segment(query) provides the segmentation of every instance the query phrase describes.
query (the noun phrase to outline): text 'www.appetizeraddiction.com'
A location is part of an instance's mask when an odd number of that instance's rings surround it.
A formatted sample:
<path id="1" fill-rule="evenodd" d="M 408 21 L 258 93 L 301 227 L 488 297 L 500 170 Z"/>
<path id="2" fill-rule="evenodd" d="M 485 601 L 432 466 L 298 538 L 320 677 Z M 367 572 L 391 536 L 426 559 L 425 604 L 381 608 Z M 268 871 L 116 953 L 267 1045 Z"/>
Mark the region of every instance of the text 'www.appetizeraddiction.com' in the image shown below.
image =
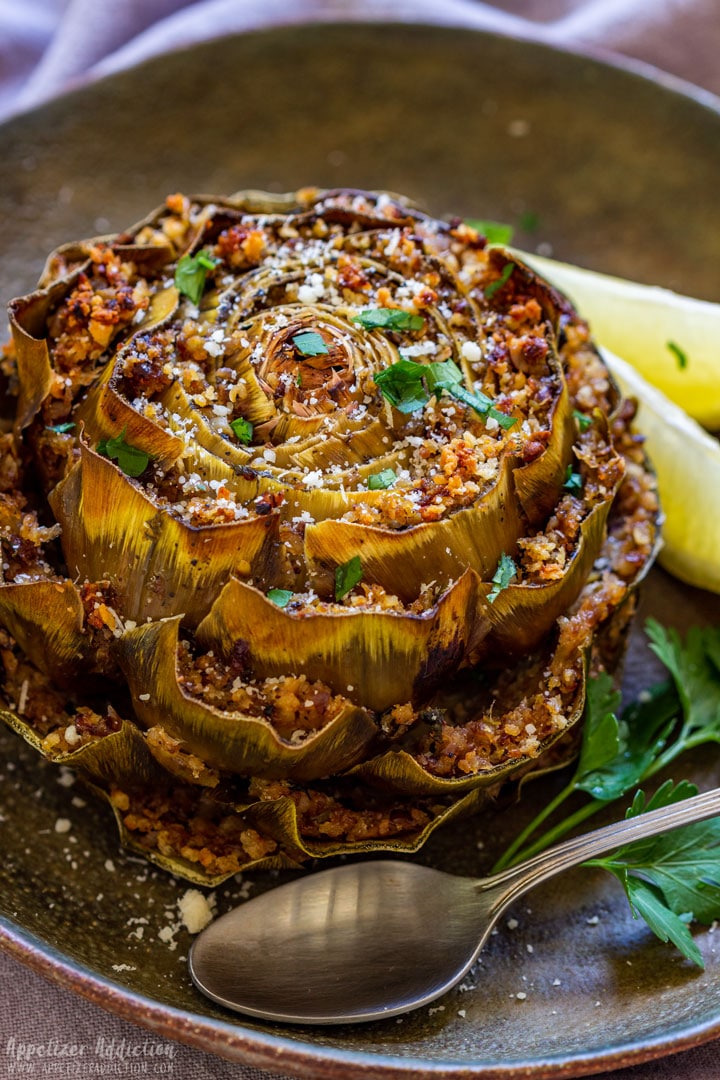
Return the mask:
<path id="1" fill-rule="evenodd" d="M 91 1080 L 95 1077 L 172 1077 L 178 1047 L 170 1043 L 148 1039 L 107 1038 L 99 1035 L 93 1042 L 75 1043 L 53 1037 L 43 1042 L 31 1042 L 10 1035 L 5 1044 L 5 1075 L 9 1078 L 21 1076 L 38 1077 L 70 1077 L 79 1080 Z"/>

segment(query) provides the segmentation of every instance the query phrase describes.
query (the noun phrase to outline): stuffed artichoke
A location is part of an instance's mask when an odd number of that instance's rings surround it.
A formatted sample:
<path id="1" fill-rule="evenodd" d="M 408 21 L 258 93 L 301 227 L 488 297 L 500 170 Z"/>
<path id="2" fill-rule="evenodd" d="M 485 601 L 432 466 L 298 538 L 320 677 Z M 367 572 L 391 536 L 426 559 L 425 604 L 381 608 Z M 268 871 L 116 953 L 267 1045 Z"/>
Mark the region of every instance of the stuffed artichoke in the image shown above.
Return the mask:
<path id="1" fill-rule="evenodd" d="M 628 401 L 622 401 L 571 303 L 516 258 L 459 220 L 442 223 L 388 194 L 308 189 L 286 197 L 251 192 L 225 199 L 172 195 L 163 207 L 123 234 L 63 246 L 50 256 L 36 292 L 12 302 L 3 369 L 15 425 L 0 438 L 2 718 L 50 760 L 74 767 L 111 802 L 125 843 L 184 877 L 210 885 L 251 866 L 296 865 L 312 857 L 376 850 L 416 851 L 436 827 L 492 798 L 506 781 L 546 767 L 571 751 L 589 670 L 618 662 L 638 583 L 657 549 L 659 506 Z"/>

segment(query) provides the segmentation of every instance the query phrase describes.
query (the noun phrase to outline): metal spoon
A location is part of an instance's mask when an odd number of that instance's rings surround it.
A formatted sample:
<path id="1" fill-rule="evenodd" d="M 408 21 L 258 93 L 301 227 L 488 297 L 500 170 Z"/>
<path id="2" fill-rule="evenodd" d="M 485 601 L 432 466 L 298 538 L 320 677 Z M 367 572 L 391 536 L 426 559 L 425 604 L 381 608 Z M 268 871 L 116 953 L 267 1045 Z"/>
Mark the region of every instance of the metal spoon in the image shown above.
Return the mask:
<path id="1" fill-rule="evenodd" d="M 525 892 L 560 872 L 624 844 L 720 814 L 720 788 L 564 842 L 521 865 L 485 879 L 462 878 L 409 862 L 376 860 L 345 865 L 303 877 L 253 899 L 216 920 L 196 938 L 189 955 L 190 972 L 197 987 L 217 1003 L 252 1016 L 289 1023 L 320 1024 L 356 1023 L 390 1017 L 430 1003 L 460 981 L 477 957 L 500 915 Z"/>

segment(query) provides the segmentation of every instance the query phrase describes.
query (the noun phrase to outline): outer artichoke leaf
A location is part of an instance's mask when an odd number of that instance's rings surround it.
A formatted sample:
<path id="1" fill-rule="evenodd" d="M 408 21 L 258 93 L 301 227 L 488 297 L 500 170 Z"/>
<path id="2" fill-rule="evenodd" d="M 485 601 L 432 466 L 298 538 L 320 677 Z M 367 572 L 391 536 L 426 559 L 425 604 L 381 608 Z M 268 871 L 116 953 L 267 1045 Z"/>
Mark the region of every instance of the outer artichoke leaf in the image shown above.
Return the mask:
<path id="1" fill-rule="evenodd" d="M 425 701 L 449 673 L 461 665 L 467 650 L 486 632 L 488 623 L 478 620 L 478 576 L 470 569 L 440 599 L 433 608 L 423 614 L 371 611 L 351 607 L 329 612 L 308 610 L 298 614 L 282 609 L 255 588 L 235 579 L 229 581 L 195 634 L 203 647 L 230 656 L 240 642 L 247 648 L 250 665 L 257 676 L 264 678 L 298 671 L 310 679 L 326 682 L 332 689 L 373 710 L 383 710 L 403 701 Z"/>
<path id="2" fill-rule="evenodd" d="M 579 541 L 560 579 L 543 584 L 510 584 L 499 592 L 492 604 L 486 605 L 486 615 L 493 626 L 473 658 L 476 663 L 480 656 L 499 648 L 511 655 L 523 655 L 533 650 L 559 617 L 567 612 L 585 585 L 593 565 L 601 550 L 604 540 L 606 523 L 611 503 L 609 499 L 594 507 L 581 524 Z M 486 597 L 492 589 L 491 583 L 483 582 L 479 591 Z"/>
<path id="3" fill-rule="evenodd" d="M 124 431 L 126 443 L 143 451 L 165 468 L 173 464 L 185 450 L 184 440 L 134 408 L 117 389 L 122 362 L 121 357 L 106 366 L 97 382 L 87 394 L 74 414 L 77 421 L 82 422 L 87 436 L 94 441 L 117 436 Z"/>
<path id="4" fill-rule="evenodd" d="M 355 776 L 372 785 L 407 795 L 445 796 L 477 789 L 496 790 L 507 781 L 518 778 L 533 770 L 546 761 L 548 751 L 559 741 L 567 738 L 568 733 L 581 719 L 584 707 L 587 675 L 585 657 L 587 649 L 583 641 L 574 655 L 582 658 L 582 677 L 576 689 L 564 705 L 565 722 L 539 743 L 534 754 L 522 753 L 483 770 L 449 777 L 429 772 L 410 751 L 402 748 L 389 750 L 359 764 L 349 771 L 348 776 Z M 527 697 L 539 696 L 544 692 L 539 681 L 536 687 L 528 689 Z M 493 702 L 493 713 L 499 726 L 502 721 L 502 714 Z M 541 680 L 545 669 L 544 664 L 541 670 Z M 553 660 L 552 654 L 548 660 L 548 666 Z"/>
<path id="5" fill-rule="evenodd" d="M 347 769 L 359 759 L 376 733 L 375 722 L 367 711 L 348 702 L 326 725 L 296 744 L 284 741 L 266 719 L 237 712 L 225 712 L 188 695 L 180 685 L 176 661 L 179 619 L 144 625 L 125 633 L 118 643 L 119 661 L 127 678 L 137 716 L 145 727 L 160 725 L 186 748 L 212 766 L 241 775 L 311 779 Z"/>
<path id="6" fill-rule="evenodd" d="M 21 431 L 31 423 L 53 386 L 55 378 L 46 337 L 46 320 L 50 310 L 60 300 L 77 277 L 77 272 L 72 278 L 60 280 L 46 290 L 40 290 L 12 301 L 8 308 L 11 329 L 16 351 L 18 376 L 18 398 L 16 418 L 16 430 Z"/>
<path id="7" fill-rule="evenodd" d="M 84 609 L 77 589 L 71 581 L 42 580 L 0 586 L 0 622 L 38 668 L 60 684 L 66 686 L 88 661 L 84 654 L 88 641 L 83 632 Z"/>
<path id="8" fill-rule="evenodd" d="M 297 858 L 328 858 L 340 855 L 372 853 L 390 851 L 400 853 L 414 853 L 421 849 L 433 832 L 454 819 L 473 814 L 492 794 L 484 789 L 475 788 L 452 801 L 434 801 L 427 809 L 429 820 L 423 825 L 400 835 L 358 840 L 336 839 L 318 839 L 302 835 L 295 802 L 289 796 L 256 802 L 244 809 L 244 816 L 262 832 L 275 838 L 288 854 Z M 399 802 L 399 808 L 404 810 L 404 802 Z"/>
<path id="9" fill-rule="evenodd" d="M 61 523 L 63 552 L 71 575 L 82 580 L 110 580 L 119 596 L 124 618 L 139 621 L 184 613 L 185 622 L 191 626 L 200 621 L 231 574 L 242 577 L 260 572 L 271 558 L 278 525 L 277 512 L 222 524 L 194 527 L 156 507 L 145 492 L 111 461 L 82 445 L 80 460 L 49 496 L 56 519 Z"/>
<path id="10" fill-rule="evenodd" d="M 357 555 L 361 558 L 364 580 L 379 584 L 405 602 L 415 600 L 422 584 L 434 581 L 444 585 L 460 577 L 469 566 L 484 579 L 491 578 L 503 553 L 514 553 L 516 540 L 522 533 L 525 522 L 512 490 L 512 458 L 506 457 L 502 463 L 497 482 L 486 495 L 471 507 L 458 510 L 439 522 L 427 523 L 396 531 L 346 521 L 328 520 L 309 525 L 305 532 L 305 550 L 307 563 L 318 591 L 325 590 L 333 579 L 335 568 Z"/>

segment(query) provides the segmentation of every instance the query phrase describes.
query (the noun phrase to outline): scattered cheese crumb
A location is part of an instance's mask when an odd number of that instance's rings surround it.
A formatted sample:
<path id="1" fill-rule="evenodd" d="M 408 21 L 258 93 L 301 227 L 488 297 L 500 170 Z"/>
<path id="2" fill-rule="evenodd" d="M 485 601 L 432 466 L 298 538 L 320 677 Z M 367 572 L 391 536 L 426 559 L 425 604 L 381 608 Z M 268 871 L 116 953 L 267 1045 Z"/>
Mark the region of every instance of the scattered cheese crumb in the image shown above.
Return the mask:
<path id="1" fill-rule="evenodd" d="M 58 818 L 55 823 L 55 832 L 62 834 L 69 832 L 72 827 L 72 824 L 70 820 L 66 818 Z"/>
<path id="2" fill-rule="evenodd" d="M 183 924 L 190 933 L 198 933 L 208 925 L 214 917 L 213 904 L 213 897 L 208 898 L 196 889 L 188 889 L 178 900 L 178 906 Z"/>

